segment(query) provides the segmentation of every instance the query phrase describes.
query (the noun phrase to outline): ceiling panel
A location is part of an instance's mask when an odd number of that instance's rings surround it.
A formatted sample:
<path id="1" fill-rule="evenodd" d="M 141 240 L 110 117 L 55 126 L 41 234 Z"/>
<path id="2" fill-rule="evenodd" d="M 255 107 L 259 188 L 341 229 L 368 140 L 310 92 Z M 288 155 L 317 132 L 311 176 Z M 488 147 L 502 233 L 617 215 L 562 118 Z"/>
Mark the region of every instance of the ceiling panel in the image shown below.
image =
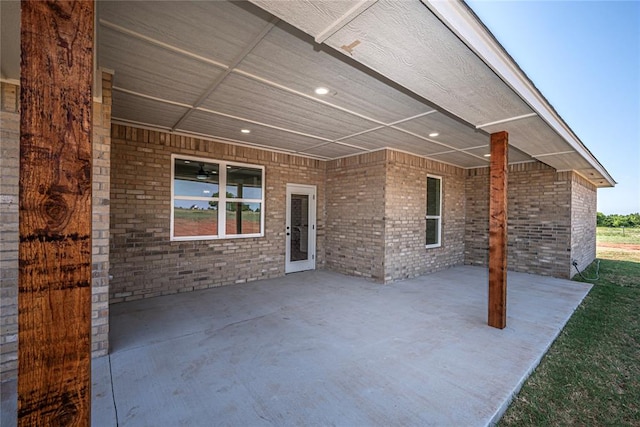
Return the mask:
<path id="1" fill-rule="evenodd" d="M 510 146 L 509 148 L 508 155 L 508 159 L 509 163 L 518 163 L 522 162 L 533 161 L 534 159 L 530 156 L 514 147 Z"/>
<path id="2" fill-rule="evenodd" d="M 4 78 L 20 80 L 20 1 L 14 1 L 2 0 L 0 3 L 0 77 Z"/>
<path id="3" fill-rule="evenodd" d="M 584 169 L 576 170 L 583 176 L 590 180 L 598 187 L 609 187 L 611 186 L 602 176 L 600 172 L 593 168 L 587 168 L 589 169 Z"/>
<path id="4" fill-rule="evenodd" d="M 506 123 L 484 127 L 482 128 L 489 133 L 504 131 L 509 132 L 509 144 L 514 146 L 527 153 L 533 156 L 544 154 L 563 152 L 573 149 L 540 118 L 536 116 Z"/>
<path id="5" fill-rule="evenodd" d="M 447 116 L 438 112 L 414 119 L 394 126 L 394 127 L 401 128 L 426 137 L 433 132 L 438 132 L 438 136 L 429 138 L 447 145 L 454 148 L 461 149 L 483 145 L 489 143 L 489 136 L 484 132 L 478 131 Z"/>
<path id="6" fill-rule="evenodd" d="M 217 76 L 223 71 L 211 65 L 125 35 L 108 28 L 103 27 L 100 31 L 99 65 L 117 71 L 114 76 L 114 85 L 126 89 L 152 96 L 192 105 Z"/>
<path id="7" fill-rule="evenodd" d="M 354 46 L 351 54 L 354 59 L 377 71 L 468 122 L 477 125 L 530 113 L 531 109 L 506 85 L 463 43 L 419 1 L 406 1 L 380 0 L 325 42 L 340 52 L 346 53 L 342 46 Z"/>
<path id="8" fill-rule="evenodd" d="M 442 146 L 422 139 L 406 133 L 387 127 L 371 132 L 344 139 L 342 142 L 369 150 L 374 150 L 387 147 L 415 153 L 419 155 L 425 155 L 442 151 L 446 149 Z"/>
<path id="9" fill-rule="evenodd" d="M 342 145 L 335 143 L 331 143 L 318 147 L 302 151 L 301 154 L 308 154 L 308 155 L 324 157 L 330 159 L 349 156 L 362 153 L 363 151 L 356 148 L 351 147 Z"/>
<path id="10" fill-rule="evenodd" d="M 431 159 L 455 165 L 460 167 L 467 168 L 485 167 L 489 165 L 489 162 L 483 158 L 479 158 L 471 155 L 464 152 L 458 151 L 454 151 L 452 152 L 444 153 L 427 156 Z"/>
<path id="11" fill-rule="evenodd" d="M 232 62 L 243 50 L 265 27 L 271 17 L 267 12 L 247 2 L 209 1 L 186 2 L 176 1 L 149 2 L 145 1 L 99 1 L 97 4 L 100 18 L 187 51 L 228 64 Z"/>
<path id="12" fill-rule="evenodd" d="M 579 154 L 563 156 L 574 149 L 538 117 L 510 121 L 476 130 L 475 126 L 529 114 L 533 111 L 436 17 L 419 0 L 364 2 L 358 1 L 304 0 L 293 2 L 257 1 L 285 20 L 271 28 L 272 16 L 251 3 L 222 1 L 210 2 L 98 2 L 99 65 L 115 71 L 113 111 L 114 118 L 170 128 L 184 115 L 186 108 L 128 94 L 129 90 L 191 106 L 217 80 L 225 65 L 237 64 L 201 107 L 236 117 L 229 118 L 198 110 L 179 128 L 184 131 L 317 156 L 338 157 L 381 148 L 392 148 L 466 167 L 487 166 L 482 154 L 489 141 L 488 133 L 505 130 L 510 133 L 510 162 L 529 161 L 528 155 L 559 154 L 540 158 L 556 168 L 591 167 Z M 323 141 L 338 139 L 355 147 L 332 144 L 318 147 Z M 331 92 L 323 97 L 312 93 L 317 86 L 327 87 Z M 289 24 L 325 40 L 326 44 L 318 45 L 311 36 Z M 477 148 L 478 157 L 455 150 Z M 239 129 L 249 127 L 254 131 L 248 135 L 240 134 Z M 392 127 L 379 126 L 409 119 Z M 429 113 L 435 104 L 442 113 Z"/>
<path id="13" fill-rule="evenodd" d="M 585 169 L 591 168 L 591 165 L 577 153 L 573 153 L 561 154 L 557 154 L 550 156 L 544 156 L 537 159 L 538 160 L 549 165 L 558 170 Z"/>
<path id="14" fill-rule="evenodd" d="M 113 93 L 112 118 L 116 119 L 120 119 L 168 128 L 171 128 L 175 123 L 187 110 L 187 108 L 164 103 L 136 96 L 115 90 Z"/>
<path id="15" fill-rule="evenodd" d="M 322 143 L 323 141 L 270 128 L 253 124 L 248 124 L 242 121 L 201 111 L 195 111 L 182 123 L 179 130 L 229 139 L 284 150 L 293 151 L 297 151 L 312 147 Z M 239 131 L 243 128 L 247 128 L 251 130 L 251 134 L 244 134 Z"/>
<path id="16" fill-rule="evenodd" d="M 315 36 L 321 33 L 348 12 L 352 8 L 362 1 L 358 0 L 323 1 L 311 0 L 283 1 L 263 0 L 255 0 L 254 3 L 275 15 L 288 21 L 294 17 L 293 22 L 304 31 Z"/>
<path id="17" fill-rule="evenodd" d="M 535 160 L 515 147 L 509 146 L 508 156 L 508 160 L 509 164 L 525 162 Z M 486 165 L 489 166 L 489 158 L 484 156 L 490 153 L 490 145 L 485 145 L 487 146 L 464 150 L 464 151 L 479 157 L 486 158 Z"/>
<path id="18" fill-rule="evenodd" d="M 242 76 L 233 74 L 228 77 L 223 82 L 202 105 L 205 108 L 248 119 L 313 135 L 319 135 L 329 139 L 336 139 L 374 127 L 375 123 L 362 119 L 288 92 Z"/>
<path id="19" fill-rule="evenodd" d="M 255 75 L 259 75 L 269 80 L 325 101 L 387 123 L 433 110 L 414 95 L 403 92 L 402 88 L 392 86 L 390 82 L 383 82 L 364 69 L 360 64 L 334 52 L 331 48 L 321 47 L 314 43 L 311 37 L 285 23 L 280 22 L 240 64 L 238 68 Z M 327 87 L 330 91 L 329 95 L 321 96 L 314 94 L 315 87 Z"/>

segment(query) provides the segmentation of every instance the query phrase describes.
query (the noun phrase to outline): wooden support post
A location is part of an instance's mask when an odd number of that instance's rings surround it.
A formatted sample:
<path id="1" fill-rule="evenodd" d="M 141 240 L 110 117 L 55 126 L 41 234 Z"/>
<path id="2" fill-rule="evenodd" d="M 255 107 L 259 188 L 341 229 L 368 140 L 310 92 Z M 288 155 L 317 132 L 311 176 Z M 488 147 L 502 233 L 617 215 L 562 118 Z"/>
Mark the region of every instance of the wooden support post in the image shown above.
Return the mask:
<path id="1" fill-rule="evenodd" d="M 506 326 L 507 309 L 506 305 L 507 293 L 507 204 L 508 152 L 508 133 L 504 131 L 491 134 L 490 181 L 489 232 L 489 288 L 488 311 L 488 325 L 502 329 Z"/>
<path id="2" fill-rule="evenodd" d="M 90 426 L 91 390 L 90 366 L 91 340 L 91 235 L 92 109 L 94 1 L 39 1 L 22 1 L 21 10 L 21 90 L 19 198 L 19 282 L 18 426 Z"/>

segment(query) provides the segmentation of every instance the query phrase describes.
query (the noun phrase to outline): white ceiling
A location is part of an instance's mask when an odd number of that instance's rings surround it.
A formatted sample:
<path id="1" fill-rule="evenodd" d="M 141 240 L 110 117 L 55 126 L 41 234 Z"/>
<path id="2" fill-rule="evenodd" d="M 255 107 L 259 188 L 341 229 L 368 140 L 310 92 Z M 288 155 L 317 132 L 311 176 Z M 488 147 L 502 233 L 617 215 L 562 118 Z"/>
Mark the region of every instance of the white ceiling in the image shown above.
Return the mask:
<path id="1" fill-rule="evenodd" d="M 220 1 L 98 2 L 98 66 L 115 71 L 112 116 L 114 121 L 203 136 L 325 159 L 330 159 L 387 148 L 398 149 L 466 168 L 488 166 L 489 133 L 506 129 L 510 134 L 510 163 L 539 160 L 561 170 L 574 169 L 600 186 L 612 186 L 613 181 L 596 159 L 587 157 L 549 125 L 523 96 L 444 23 L 445 19 L 418 0 L 267 1 L 257 0 L 252 3 Z M 2 0 L 3 78 L 16 78 L 14 66 L 6 66 L 5 51 L 5 4 Z M 314 88 L 322 86 L 331 90 L 326 96 L 315 95 Z M 251 129 L 251 134 L 241 134 L 240 129 Z"/>

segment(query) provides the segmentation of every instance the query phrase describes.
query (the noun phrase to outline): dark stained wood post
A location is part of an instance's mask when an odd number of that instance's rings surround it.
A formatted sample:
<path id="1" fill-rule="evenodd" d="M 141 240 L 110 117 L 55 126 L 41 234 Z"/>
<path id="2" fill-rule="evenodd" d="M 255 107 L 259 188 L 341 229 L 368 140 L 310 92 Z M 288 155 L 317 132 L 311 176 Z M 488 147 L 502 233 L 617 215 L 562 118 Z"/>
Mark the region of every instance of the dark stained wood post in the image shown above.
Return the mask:
<path id="1" fill-rule="evenodd" d="M 21 10 L 21 91 L 19 199 L 19 289 L 18 426 L 90 426 L 91 389 L 90 372 L 91 332 L 91 236 L 92 106 L 94 1 L 36 1 L 22 1 Z"/>
<path id="2" fill-rule="evenodd" d="M 507 293 L 507 203 L 508 133 L 503 131 L 491 134 L 490 159 L 490 195 L 489 218 L 489 287 L 488 310 L 488 324 L 493 327 L 502 329 L 506 327 Z"/>

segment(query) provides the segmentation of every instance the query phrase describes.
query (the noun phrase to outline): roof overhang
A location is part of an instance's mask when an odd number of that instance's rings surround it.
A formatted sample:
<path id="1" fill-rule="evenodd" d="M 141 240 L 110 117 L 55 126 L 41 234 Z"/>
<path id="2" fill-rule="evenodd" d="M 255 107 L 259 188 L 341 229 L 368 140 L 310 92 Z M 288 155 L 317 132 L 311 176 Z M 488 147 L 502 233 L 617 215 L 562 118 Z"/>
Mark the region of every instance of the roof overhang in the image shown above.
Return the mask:
<path id="1" fill-rule="evenodd" d="M 559 170 L 573 170 L 599 187 L 615 186 L 613 178 L 579 139 L 469 7 L 463 1 L 421 0 L 429 12 L 420 10 L 409 2 L 390 3 L 384 0 L 366 0 L 347 2 L 340 7 L 330 1 L 281 2 L 268 0 L 250 0 L 255 4 L 313 36 L 317 42 L 321 42 L 382 74 L 386 77 L 433 102 L 443 109 L 474 126 L 489 133 L 505 130 L 510 133 L 510 143 L 526 154 Z M 450 48 L 449 69 L 440 71 L 440 78 L 424 74 L 434 63 L 434 55 L 421 55 L 426 50 L 434 50 L 429 40 L 420 36 L 431 33 L 424 26 L 435 26 L 431 13 L 451 34 L 439 32 L 440 42 Z M 462 73 L 449 75 L 452 67 L 478 67 L 466 58 L 452 38 L 456 38 L 498 77 L 499 81 L 485 73 L 466 76 Z M 447 81 L 449 90 L 469 89 L 464 77 L 469 77 L 479 90 L 474 95 L 461 99 L 438 92 L 437 87 Z M 480 114 L 472 108 L 464 108 L 469 101 L 475 106 L 481 104 L 499 114 L 489 119 L 490 114 Z M 415 52 L 412 63 L 395 60 L 403 58 L 403 52 Z M 508 91 L 516 95 L 530 110 L 526 109 L 509 99 Z M 499 92 L 498 97 L 486 92 Z M 482 87 L 490 87 L 491 91 L 483 91 Z"/>
<path id="2" fill-rule="evenodd" d="M 600 178 L 603 187 L 613 186 L 617 184 L 608 172 L 568 126 L 524 72 L 511 57 L 472 10 L 464 2 L 452 1 L 420 0 L 443 22 L 513 90 L 559 135 L 564 139 L 573 150 L 590 163 L 593 169 L 586 178 L 592 180 Z M 599 174 L 599 178 L 594 178 L 593 172 Z M 489 130 L 490 126 L 484 126 L 485 130 Z"/>
<path id="3" fill-rule="evenodd" d="M 488 167 L 488 133 L 509 131 L 509 163 L 540 161 L 560 171 L 573 170 L 600 188 L 615 185 L 615 181 L 566 124 L 466 4 L 460 1 L 326 0 L 275 1 L 254 0 L 250 3 L 226 2 L 97 2 L 97 67 L 115 70 L 112 115 L 114 122 L 210 138 L 326 160 L 389 148 L 411 153 L 464 168 Z M 2 1 L 2 81 L 19 82 L 19 2 Z M 331 93 L 324 97 L 312 93 L 315 86 L 329 86 Z M 239 133 L 244 126 L 254 129 L 249 135 Z"/>

